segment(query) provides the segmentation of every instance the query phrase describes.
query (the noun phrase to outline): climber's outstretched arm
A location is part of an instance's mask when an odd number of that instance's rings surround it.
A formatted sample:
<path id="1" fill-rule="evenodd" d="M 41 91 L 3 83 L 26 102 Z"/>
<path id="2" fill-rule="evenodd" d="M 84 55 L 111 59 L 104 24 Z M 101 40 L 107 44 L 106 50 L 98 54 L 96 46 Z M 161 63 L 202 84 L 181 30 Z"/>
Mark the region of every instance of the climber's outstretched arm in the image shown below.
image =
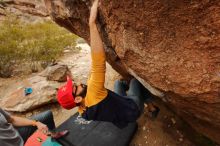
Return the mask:
<path id="1" fill-rule="evenodd" d="M 90 16 L 89 20 L 90 34 L 90 41 L 92 42 L 90 42 L 92 54 L 94 53 L 105 54 L 104 49 L 100 35 L 97 28 L 96 21 L 98 10 L 99 0 L 95 0 L 91 8 Z"/>
<path id="2" fill-rule="evenodd" d="M 97 28 L 96 21 L 98 9 L 99 0 L 95 0 L 91 8 L 90 16 L 89 20 L 90 34 L 91 57 L 92 61 L 91 63 L 91 67 L 90 76 L 87 83 L 88 85 L 87 93 L 86 97 L 86 102 L 91 105 L 97 104 L 101 100 L 107 96 L 107 91 L 104 87 L 105 79 L 106 63 L 106 59 L 104 47 L 98 30 Z"/>

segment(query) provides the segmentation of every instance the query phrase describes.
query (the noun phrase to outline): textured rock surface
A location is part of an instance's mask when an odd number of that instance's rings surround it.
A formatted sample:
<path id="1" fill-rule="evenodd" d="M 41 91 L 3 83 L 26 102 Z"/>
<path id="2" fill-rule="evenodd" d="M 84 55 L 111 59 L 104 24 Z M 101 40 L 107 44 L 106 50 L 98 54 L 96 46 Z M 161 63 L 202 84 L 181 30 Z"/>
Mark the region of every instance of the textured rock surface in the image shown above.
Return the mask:
<path id="1" fill-rule="evenodd" d="M 44 21 L 45 18 L 48 17 L 48 14 L 44 4 L 43 0 L 6 0 L 1 0 L 0 3 L 0 20 L 5 19 L 3 18 L 9 14 L 15 15 L 19 17 L 21 19 L 26 22 L 31 22 L 36 23 L 34 22 Z"/>
<path id="2" fill-rule="evenodd" d="M 100 13 L 98 22 L 104 43 L 109 63 L 119 72 L 125 76 L 129 76 L 128 73 L 136 77 L 149 88 L 153 87 L 151 92 L 162 97 L 164 92 L 163 98 L 167 103 L 171 107 L 193 127 L 207 136 L 220 143 L 220 53 L 220 0 L 214 0 L 187 1 L 183 0 L 162 0 L 140 1 L 127 0 L 125 1 L 109 0 L 101 1 Z M 76 0 L 45 0 L 46 5 L 50 14 L 55 22 L 89 41 L 89 37 L 88 22 L 90 1 Z M 159 89 L 162 93 L 157 90 L 154 89 Z"/>
<path id="3" fill-rule="evenodd" d="M 40 75 L 47 78 L 47 80 L 51 81 L 55 81 L 62 82 L 66 81 L 66 76 L 71 74 L 70 70 L 69 70 L 67 65 L 61 65 L 57 64 L 57 65 L 47 67 Z"/>
<path id="4" fill-rule="evenodd" d="M 8 94 L 4 96 L 0 106 L 7 110 L 8 111 L 22 112 L 30 110 L 41 106 L 49 103 L 56 102 L 56 87 L 57 89 L 60 85 L 59 83 L 50 81 L 50 82 L 46 80 L 46 77 L 36 76 L 27 79 L 13 85 L 14 86 L 10 88 L 11 90 L 7 92 Z M 30 86 L 33 90 L 34 91 L 30 94 L 26 96 L 25 97 L 24 90 L 26 88 Z"/>

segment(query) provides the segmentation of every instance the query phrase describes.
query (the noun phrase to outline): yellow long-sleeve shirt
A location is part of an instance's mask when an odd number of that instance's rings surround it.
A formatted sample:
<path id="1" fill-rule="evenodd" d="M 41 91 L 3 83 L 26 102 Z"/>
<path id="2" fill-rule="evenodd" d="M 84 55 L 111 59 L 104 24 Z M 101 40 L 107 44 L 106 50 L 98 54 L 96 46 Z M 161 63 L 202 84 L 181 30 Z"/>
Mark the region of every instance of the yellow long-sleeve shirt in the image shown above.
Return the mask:
<path id="1" fill-rule="evenodd" d="M 116 126 L 120 127 L 124 127 L 128 124 L 127 123 L 136 121 L 140 114 L 140 111 L 138 106 L 133 100 L 129 98 L 125 98 L 109 90 L 108 90 L 104 87 L 105 77 L 106 63 L 105 58 L 105 54 L 101 52 L 99 53 L 92 52 L 92 62 L 91 73 L 87 83 L 88 83 L 87 89 L 87 93 L 84 102 L 84 106 L 79 107 L 79 111 L 84 119 L 90 120 L 101 121 L 106 121 L 114 123 Z"/>
<path id="2" fill-rule="evenodd" d="M 84 103 L 85 106 L 81 107 L 79 107 L 79 113 L 82 113 L 85 109 L 85 107 L 90 107 L 97 104 L 104 99 L 107 95 L 107 90 L 104 86 L 105 81 L 106 63 L 106 58 L 104 53 L 100 52 L 92 52 L 91 54 L 92 60 L 90 76 L 88 79 L 87 84 L 87 92 Z"/>

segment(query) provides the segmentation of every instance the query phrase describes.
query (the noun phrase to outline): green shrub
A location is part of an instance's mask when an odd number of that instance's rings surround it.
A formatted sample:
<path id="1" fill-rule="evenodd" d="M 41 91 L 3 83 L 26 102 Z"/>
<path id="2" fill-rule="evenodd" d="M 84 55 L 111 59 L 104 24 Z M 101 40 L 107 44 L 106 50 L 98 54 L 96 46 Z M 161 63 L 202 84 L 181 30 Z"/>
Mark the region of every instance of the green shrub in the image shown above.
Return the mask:
<path id="1" fill-rule="evenodd" d="M 0 24 L 1 29 L 0 30 L 0 77 L 9 77 L 12 73 L 16 64 L 27 63 L 31 64 L 33 71 L 37 63 L 38 64 L 47 64 L 55 62 L 57 58 L 61 56 L 65 47 L 75 48 L 77 36 L 69 32 L 63 28 L 58 26 L 54 22 L 48 21 L 43 23 L 31 24 L 26 24 L 13 17 L 9 17 L 11 18 L 6 20 Z"/>

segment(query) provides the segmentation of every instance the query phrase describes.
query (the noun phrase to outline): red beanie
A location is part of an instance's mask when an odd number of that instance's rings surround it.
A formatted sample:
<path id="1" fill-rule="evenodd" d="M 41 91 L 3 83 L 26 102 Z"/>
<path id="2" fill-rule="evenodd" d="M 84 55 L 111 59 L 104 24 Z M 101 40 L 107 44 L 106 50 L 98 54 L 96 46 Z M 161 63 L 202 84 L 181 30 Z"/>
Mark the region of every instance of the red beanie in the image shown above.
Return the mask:
<path id="1" fill-rule="evenodd" d="M 67 76 L 67 83 L 63 86 L 58 89 L 57 98 L 58 101 L 61 106 L 66 109 L 71 109 L 75 107 L 76 105 L 74 99 L 75 99 L 72 93 L 73 83 L 72 85 L 72 80 L 71 78 Z"/>

